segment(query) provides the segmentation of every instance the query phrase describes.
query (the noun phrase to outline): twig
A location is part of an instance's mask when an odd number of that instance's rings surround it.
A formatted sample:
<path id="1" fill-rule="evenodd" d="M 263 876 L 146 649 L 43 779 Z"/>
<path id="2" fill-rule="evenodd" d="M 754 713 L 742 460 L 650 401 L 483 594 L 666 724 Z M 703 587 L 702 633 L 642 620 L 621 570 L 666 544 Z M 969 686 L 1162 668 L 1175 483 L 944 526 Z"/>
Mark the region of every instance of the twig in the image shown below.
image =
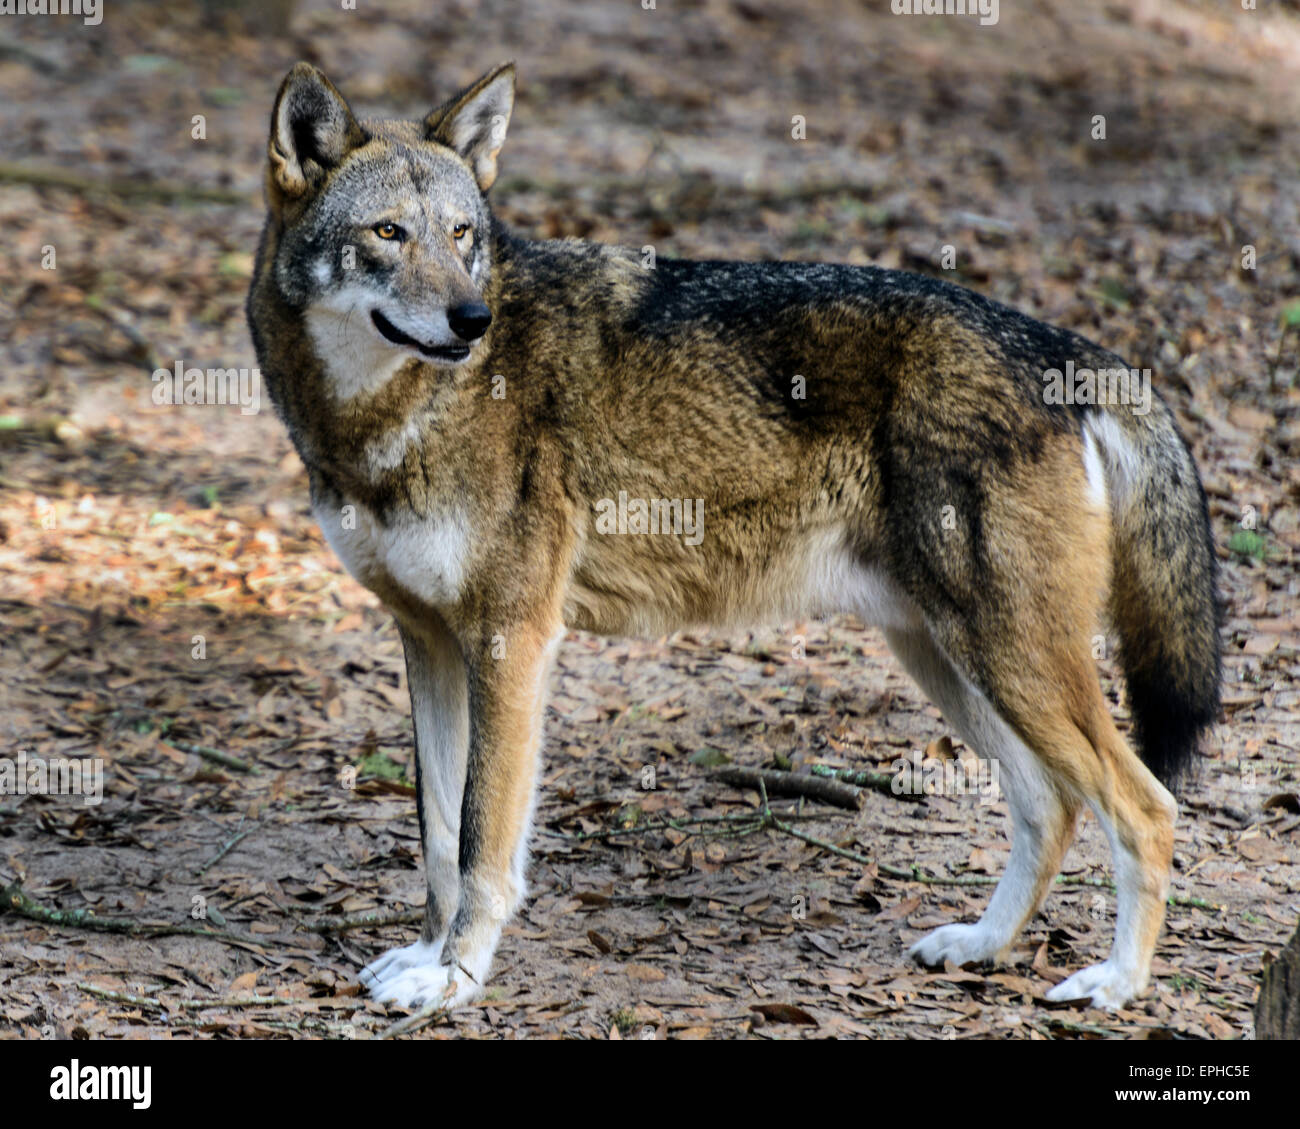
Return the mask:
<path id="1" fill-rule="evenodd" d="M 314 1016 L 307 1015 L 296 1021 L 280 1020 L 258 1017 L 255 1022 L 264 1027 L 302 1032 L 321 1031 L 340 1038 L 352 1036 L 343 1034 L 350 1029 L 356 1030 L 353 1023 L 331 1023 Z M 197 1025 L 202 1022 L 210 1022 L 210 1020 L 187 1020 L 186 1025 Z"/>
<path id="2" fill-rule="evenodd" d="M 880 863 L 877 868 L 891 877 L 926 884 L 960 886 L 983 886 L 996 885 L 1001 881 L 999 877 L 986 875 L 967 875 L 947 877 L 922 875 L 916 866 L 910 871 Z M 1116 883 L 1112 879 L 1083 876 L 1057 875 L 1054 880 L 1055 885 L 1093 887 L 1116 891 Z M 1167 904 L 1203 909 L 1220 913 L 1224 907 L 1196 897 L 1172 894 L 1166 898 Z"/>
<path id="3" fill-rule="evenodd" d="M 210 747 L 167 738 L 159 738 L 165 743 L 182 751 L 189 752 L 233 770 L 248 774 L 257 774 L 259 770 L 255 766 L 235 756 Z"/>
<path id="4" fill-rule="evenodd" d="M 915 865 L 911 868 L 902 868 L 883 863 L 877 863 L 877 869 L 888 876 L 902 880 L 931 885 L 970 886 L 996 885 L 998 879 L 992 876 L 972 875 L 948 876 L 933 876 L 922 874 L 919 867 Z"/>
<path id="5" fill-rule="evenodd" d="M 179 1001 L 178 1006 L 190 1010 L 201 1010 L 217 1007 L 244 1007 L 285 1006 L 302 1004 L 305 1000 L 266 996 L 247 996 L 243 997 L 229 997 L 215 1000 L 185 999 Z"/>
<path id="6" fill-rule="evenodd" d="M 839 856 L 869 866 L 872 862 L 864 856 L 829 843 L 800 831 L 783 822 L 771 811 L 766 788 L 766 782 L 761 776 L 758 783 L 761 796 L 762 806 L 760 814 L 763 825 L 774 829 Z"/>
<path id="7" fill-rule="evenodd" d="M 1046 1018 L 1045 1025 L 1049 1028 L 1058 1028 L 1066 1031 L 1103 1037 L 1113 1039 L 1119 1037 L 1121 1033 L 1115 1029 L 1103 1027 L 1091 1024 L 1085 1024 L 1059 1018 L 1050 1015 Z"/>
<path id="8" fill-rule="evenodd" d="M 110 1001 L 157 1009 L 169 1007 L 157 998 L 138 996 L 132 994 L 106 989 L 83 983 L 78 983 L 74 985 L 80 990 Z"/>
<path id="9" fill-rule="evenodd" d="M 139 1006 L 160 1009 L 179 1008 L 189 1010 L 205 1010 L 210 1008 L 280 1006 L 299 1004 L 304 1001 L 280 997 L 260 996 L 232 997 L 210 1000 L 188 998 L 174 1001 L 166 1001 L 152 997 L 144 997 L 102 988 L 84 983 L 76 983 L 78 989 L 108 1000 Z"/>
<path id="10" fill-rule="evenodd" d="M 253 827 L 246 831 L 239 831 L 225 842 L 217 854 L 195 873 L 201 876 L 234 848 L 240 842 L 251 834 L 257 828 Z M 243 821 L 241 817 L 241 825 Z"/>
<path id="11" fill-rule="evenodd" d="M 805 776 L 783 771 L 745 768 L 732 766 L 715 770 L 711 776 L 726 783 L 740 787 L 761 788 L 766 796 L 769 790 L 774 795 L 803 797 L 818 800 L 842 808 L 857 810 L 861 805 L 863 797 L 858 788 L 821 776 Z"/>
<path id="12" fill-rule="evenodd" d="M 0 912 L 8 911 L 28 919 L 50 925 L 78 928 L 94 931 L 145 937 L 185 935 L 252 945 L 259 948 L 267 948 L 266 944 L 251 937 L 189 925 L 147 925 L 124 918 L 99 919 L 93 916 L 93 911 L 82 909 L 65 911 L 49 909 L 35 902 L 21 890 L 19 882 L 0 889 Z"/>
<path id="13" fill-rule="evenodd" d="M 810 770 L 814 776 L 831 778 L 848 784 L 871 789 L 904 801 L 917 802 L 924 802 L 926 797 L 922 793 L 907 791 L 895 791 L 894 785 L 895 777 L 888 774 L 862 770 L 837 769 L 824 765 L 813 765 Z"/>
<path id="14" fill-rule="evenodd" d="M 419 1011 L 398 1021 L 377 1036 L 381 1039 L 388 1039 L 409 1033 L 436 1019 L 445 1018 L 449 1011 L 448 1005 L 440 1000 L 424 1005 Z"/>

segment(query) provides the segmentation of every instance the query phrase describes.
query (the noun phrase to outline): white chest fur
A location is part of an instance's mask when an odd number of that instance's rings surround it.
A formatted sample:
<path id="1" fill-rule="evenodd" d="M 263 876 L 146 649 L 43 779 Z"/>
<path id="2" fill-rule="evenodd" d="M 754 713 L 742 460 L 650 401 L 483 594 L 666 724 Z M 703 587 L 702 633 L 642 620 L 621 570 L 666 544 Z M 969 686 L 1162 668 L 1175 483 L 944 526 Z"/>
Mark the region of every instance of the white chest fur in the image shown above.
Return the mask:
<path id="1" fill-rule="evenodd" d="M 465 576 L 468 553 L 468 523 L 464 512 L 452 511 L 424 518 L 404 518 L 384 526 L 365 505 L 346 503 L 337 509 L 317 505 L 313 512 L 331 548 L 355 579 L 382 595 L 393 586 L 433 608 L 444 608 L 456 602 Z"/>

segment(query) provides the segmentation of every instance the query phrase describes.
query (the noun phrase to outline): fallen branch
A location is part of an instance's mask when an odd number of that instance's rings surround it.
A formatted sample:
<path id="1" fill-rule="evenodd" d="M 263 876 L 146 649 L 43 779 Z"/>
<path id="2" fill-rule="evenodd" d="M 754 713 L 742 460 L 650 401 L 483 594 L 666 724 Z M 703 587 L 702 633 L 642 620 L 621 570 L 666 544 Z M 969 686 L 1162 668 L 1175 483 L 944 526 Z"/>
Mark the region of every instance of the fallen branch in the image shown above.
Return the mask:
<path id="1" fill-rule="evenodd" d="M 192 753 L 212 762 L 245 774 L 258 774 L 256 767 L 241 759 L 217 749 L 182 741 L 166 738 L 159 738 L 166 744 L 179 750 Z"/>
<path id="2" fill-rule="evenodd" d="M 251 937 L 189 925 L 147 925 L 124 918 L 101 919 L 94 916 L 92 910 L 82 909 L 64 911 L 49 909 L 34 901 L 21 890 L 19 882 L 0 889 L 0 913 L 7 911 L 24 918 L 45 924 L 132 936 L 151 937 L 174 935 L 186 935 L 251 945 L 265 949 L 267 945 Z"/>
<path id="3" fill-rule="evenodd" d="M 355 1024 L 348 1022 L 328 1022 L 319 1017 L 307 1015 L 296 1021 L 280 1020 L 258 1017 L 255 1021 L 259 1026 L 305 1033 L 320 1031 L 327 1035 L 349 1039 L 354 1038 Z M 173 1025 L 198 1027 L 213 1021 L 209 1019 L 197 1018 L 173 1020 Z"/>
<path id="4" fill-rule="evenodd" d="M 837 769 L 823 765 L 813 765 L 810 770 L 814 776 L 833 779 L 846 784 L 872 789 L 900 800 L 912 802 L 924 802 L 926 797 L 923 793 L 908 791 L 895 791 L 895 779 L 893 775 L 863 770 Z"/>
<path id="5" fill-rule="evenodd" d="M 158 998 L 139 996 L 107 989 L 84 983 L 77 983 L 76 988 L 106 1000 L 138 1006 L 165 1010 L 175 1008 L 190 1010 L 204 1010 L 212 1008 L 225 1008 L 299 1005 L 305 1001 L 280 997 L 260 996 L 231 997 L 211 1000 L 195 999 L 182 999 L 174 1001 L 165 1001 Z"/>
<path id="6" fill-rule="evenodd" d="M 811 798 L 839 807 L 854 810 L 859 809 L 863 798 L 860 789 L 823 776 L 806 776 L 783 771 L 745 768 L 732 766 L 715 770 L 711 775 L 716 779 L 735 786 L 762 789 L 765 797 L 769 791 L 772 795 Z"/>
<path id="7" fill-rule="evenodd" d="M 871 865 L 872 861 L 865 856 L 807 834 L 787 825 L 769 810 L 764 825 L 836 855 L 863 865 Z M 880 864 L 880 869 L 885 869 L 884 864 Z"/>

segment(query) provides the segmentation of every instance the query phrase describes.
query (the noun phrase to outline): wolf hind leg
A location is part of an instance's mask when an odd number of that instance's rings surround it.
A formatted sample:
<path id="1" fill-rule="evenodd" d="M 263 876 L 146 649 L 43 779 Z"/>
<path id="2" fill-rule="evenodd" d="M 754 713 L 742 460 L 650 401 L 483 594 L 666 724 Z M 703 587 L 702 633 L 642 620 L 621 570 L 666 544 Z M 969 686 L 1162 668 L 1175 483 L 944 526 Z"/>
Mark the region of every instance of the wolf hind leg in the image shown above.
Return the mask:
<path id="1" fill-rule="evenodd" d="M 1097 1006 L 1118 1007 L 1144 990 L 1162 918 L 1172 859 L 1175 802 L 1119 735 L 1102 692 L 1090 644 L 1117 570 L 1112 559 L 1114 524 L 1077 435 L 1044 441 L 1036 457 L 1008 467 L 1005 478 L 969 495 L 957 511 L 970 519 L 951 533 L 950 542 L 919 545 L 935 568 L 939 584 L 911 593 L 918 606 L 932 610 L 926 631 L 890 639 L 904 662 L 954 725 L 982 754 L 997 757 L 1014 827 L 1009 866 L 978 925 L 959 934 L 961 944 L 934 934 L 915 947 L 923 959 L 994 954 L 1011 940 L 1041 901 L 1067 848 L 1082 803 L 1096 814 L 1111 842 L 1118 895 L 1116 938 L 1109 960 L 1072 976 L 1048 993 L 1053 1000 L 1087 997 Z"/>
<path id="2" fill-rule="evenodd" d="M 1011 635 L 1016 647 L 969 649 L 988 658 L 983 674 L 991 694 L 980 693 L 928 634 L 890 638 L 900 658 L 962 736 L 983 754 L 997 757 L 1013 823 L 1012 850 L 1007 870 L 977 925 L 936 930 L 913 947 L 913 954 L 928 963 L 997 958 L 1042 902 L 1072 837 L 1078 812 L 1085 802 L 1106 831 L 1112 853 L 1118 901 L 1115 941 L 1108 960 L 1081 970 L 1046 993 L 1051 1001 L 1089 999 L 1094 1006 L 1116 1009 L 1140 994 L 1147 986 L 1152 957 L 1163 920 L 1172 859 L 1175 801 L 1122 738 L 1111 717 L 1082 635 L 1028 630 L 1023 618 Z"/>
<path id="3" fill-rule="evenodd" d="M 1011 851 L 1007 868 L 978 923 L 940 926 L 913 945 L 908 954 L 928 965 L 1004 960 L 1013 942 L 1041 903 L 1072 840 L 1080 804 L 991 703 L 954 664 L 925 628 L 906 631 L 886 630 L 885 635 L 895 655 L 960 735 L 979 755 L 997 762 L 1000 788 L 1007 798 L 1013 826 Z"/>
<path id="4" fill-rule="evenodd" d="M 1094 1006 L 1116 1009 L 1143 992 L 1149 982 L 1151 962 L 1164 918 L 1173 857 L 1174 825 L 1178 803 L 1120 736 L 1098 692 L 1095 719 L 1089 735 L 1095 753 L 1081 786 L 1087 803 L 1108 836 L 1117 890 L 1116 940 L 1106 962 L 1084 968 L 1045 993 L 1050 1001 L 1090 999 Z"/>

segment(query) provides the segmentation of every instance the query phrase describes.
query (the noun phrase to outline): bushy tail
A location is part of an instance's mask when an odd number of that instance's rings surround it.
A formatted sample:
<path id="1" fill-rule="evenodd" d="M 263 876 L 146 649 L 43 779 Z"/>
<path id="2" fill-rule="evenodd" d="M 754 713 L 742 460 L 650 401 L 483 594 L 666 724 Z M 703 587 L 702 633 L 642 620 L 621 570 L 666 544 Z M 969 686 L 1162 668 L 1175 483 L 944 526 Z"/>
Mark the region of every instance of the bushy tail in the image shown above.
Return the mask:
<path id="1" fill-rule="evenodd" d="M 1096 409 L 1085 418 L 1085 438 L 1102 457 L 1113 523 L 1110 619 L 1119 639 L 1118 656 L 1126 681 L 1138 752 L 1160 781 L 1173 788 L 1191 764 L 1203 731 L 1217 719 L 1220 706 L 1220 619 L 1216 585 L 1217 563 L 1213 549 L 1206 499 L 1194 462 L 1165 405 L 1153 398 L 1149 415 L 1136 417 L 1124 408 Z"/>

